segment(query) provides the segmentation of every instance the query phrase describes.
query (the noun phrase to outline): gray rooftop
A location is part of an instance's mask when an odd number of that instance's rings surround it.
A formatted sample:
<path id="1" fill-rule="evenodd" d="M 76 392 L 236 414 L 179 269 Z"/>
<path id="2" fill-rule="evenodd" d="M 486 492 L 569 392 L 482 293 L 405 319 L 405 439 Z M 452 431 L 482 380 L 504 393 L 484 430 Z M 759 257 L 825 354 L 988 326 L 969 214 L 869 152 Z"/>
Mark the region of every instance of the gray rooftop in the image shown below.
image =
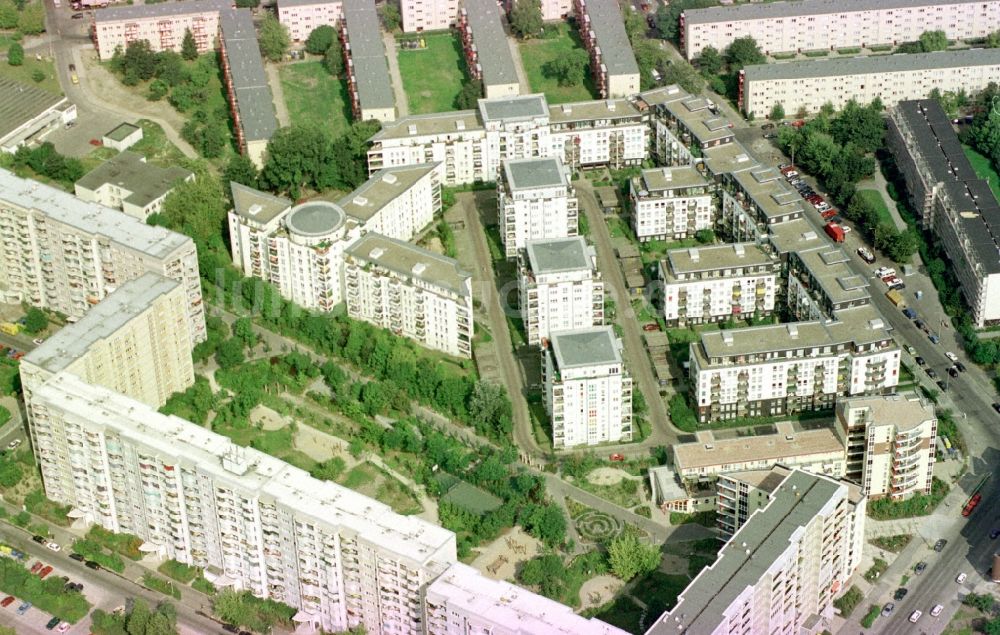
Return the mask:
<path id="1" fill-rule="evenodd" d="M 261 224 L 266 224 L 290 208 L 294 202 L 289 199 L 273 195 L 235 182 L 230 182 L 230 187 L 234 204 L 234 212 L 243 217 Z"/>
<path id="2" fill-rule="evenodd" d="M 246 141 L 269 140 L 278 127 L 272 95 L 267 79 L 250 9 L 233 9 L 221 12 L 220 23 L 221 35 L 235 94 L 237 111 Z"/>
<path id="3" fill-rule="evenodd" d="M 464 5 L 474 45 L 478 52 L 478 62 L 482 70 L 483 82 L 486 86 L 494 85 L 519 84 L 514 62 L 505 32 L 501 23 L 500 10 L 495 0 L 465 0 Z"/>
<path id="4" fill-rule="evenodd" d="M 278 0 L 278 6 L 279 10 L 286 7 L 322 5 L 327 4 L 342 4 L 342 0 Z"/>
<path id="5" fill-rule="evenodd" d="M 625 30 L 623 18 L 617 0 L 586 0 L 582 3 L 587 16 L 590 18 L 590 24 L 595 36 L 597 45 L 601 51 L 603 61 L 610 75 L 638 75 L 639 69 L 632 48 Z"/>
<path id="6" fill-rule="evenodd" d="M 48 218 L 74 228 L 80 232 L 95 236 L 103 236 L 123 249 L 142 253 L 157 259 L 165 259 L 181 249 L 194 246 L 190 238 L 164 228 L 152 226 L 132 216 L 96 203 L 85 202 L 68 193 L 51 186 L 18 177 L 9 171 L 0 169 L 0 199 L 28 210 L 36 210 Z"/>
<path id="7" fill-rule="evenodd" d="M 860 11 L 897 9 L 959 4 L 979 4 L 983 0 L 798 0 L 766 3 L 744 4 L 686 10 L 683 15 L 687 24 L 719 22 L 736 22 L 748 20 L 829 14 L 839 14 Z"/>
<path id="8" fill-rule="evenodd" d="M 177 281 L 150 272 L 125 283 L 93 307 L 75 323 L 67 325 L 25 356 L 25 361 L 54 374 L 66 368 L 82 356 L 97 342 L 108 338 L 150 307 L 155 300 L 179 286 Z"/>
<path id="9" fill-rule="evenodd" d="M 323 236 L 337 230 L 345 223 L 345 213 L 339 206 L 332 202 L 320 200 L 314 200 L 295 206 L 284 220 L 288 230 L 298 235 L 315 237 Z"/>
<path id="10" fill-rule="evenodd" d="M 75 185 L 92 191 L 96 190 L 107 184 L 113 184 L 130 192 L 123 200 L 133 205 L 143 207 L 165 195 L 179 183 L 194 175 L 188 170 L 177 167 L 164 168 L 146 162 L 143 156 L 129 151 L 123 151 L 95 168 L 77 181 Z"/>
<path id="11" fill-rule="evenodd" d="M 549 157 L 551 158 L 533 158 L 503 161 L 503 167 L 506 180 L 511 190 L 535 189 L 539 188 L 568 186 L 570 182 L 568 171 L 560 158 Z"/>
<path id="12" fill-rule="evenodd" d="M 127 122 L 119 125 L 103 136 L 118 142 L 122 141 L 135 132 L 135 131 L 140 130 L 140 127 Z"/>
<path id="13" fill-rule="evenodd" d="M 680 166 L 676 167 L 665 167 L 642 170 L 641 177 L 642 189 L 652 193 L 676 189 L 708 186 L 708 182 L 704 175 L 692 166 Z"/>
<path id="14" fill-rule="evenodd" d="M 590 122 L 596 119 L 605 120 L 632 120 L 639 121 L 645 119 L 645 115 L 636 105 L 626 98 L 592 100 L 549 105 L 550 122 L 554 124 L 564 124 L 572 122 Z"/>
<path id="15" fill-rule="evenodd" d="M 809 250 L 797 250 L 797 256 L 825 296 L 835 305 L 843 303 L 858 301 L 870 297 L 868 280 L 856 274 L 849 264 L 850 259 L 842 248 L 825 245 Z"/>
<path id="16" fill-rule="evenodd" d="M 138 5 L 121 5 L 95 10 L 94 19 L 96 23 L 130 20 L 137 20 L 161 17 L 167 18 L 197 13 L 221 12 L 231 8 L 231 3 L 227 0 L 187 0 L 179 2 L 172 2 Z"/>
<path id="17" fill-rule="evenodd" d="M 905 72 L 936 69 L 1000 65 L 1000 49 L 982 49 L 978 48 L 927 53 L 866 56 L 793 61 L 781 63 L 745 66 L 745 81 L 758 81 L 804 79 L 822 77 L 838 77 L 880 73 Z"/>
<path id="18" fill-rule="evenodd" d="M 345 2 L 343 6 L 344 16 L 350 48 L 350 57 L 355 69 L 358 94 L 362 109 L 370 109 L 395 108 L 395 102 L 379 19 L 372 0 L 363 0 L 352 2 Z"/>
<path id="19" fill-rule="evenodd" d="M 795 251 L 829 244 L 824 233 L 809 221 L 807 216 L 797 218 L 770 225 L 767 240 L 774 246 L 778 253 L 783 254 Z"/>
<path id="20" fill-rule="evenodd" d="M 681 632 L 696 634 L 717 632 L 726 618 L 725 613 L 740 595 L 760 582 L 774 563 L 794 543 L 796 535 L 814 519 L 834 498 L 843 485 L 828 478 L 796 470 L 791 473 L 772 495 L 771 502 L 764 508 L 755 512 L 724 546 L 715 562 L 700 573 L 681 594 L 673 610 L 662 615 L 646 635 L 671 635 Z"/>
<path id="21" fill-rule="evenodd" d="M 384 123 L 380 131 L 373 135 L 369 141 L 374 142 L 384 139 L 398 139 L 421 135 L 455 134 L 467 131 L 483 130 L 483 126 L 480 121 L 475 110 L 465 110 L 442 113 L 433 113 L 421 115 L 410 115 L 391 122 Z"/>
<path id="22" fill-rule="evenodd" d="M 531 271 L 536 274 L 545 273 L 556 273 L 566 271 L 591 270 L 595 267 L 593 263 L 594 253 L 593 248 L 588 246 L 582 236 L 567 238 L 531 240 L 526 243 L 526 250 Z"/>
<path id="23" fill-rule="evenodd" d="M 672 249 L 667 252 L 667 258 L 672 274 L 690 273 L 730 269 L 741 269 L 769 264 L 777 265 L 777 260 L 755 243 L 750 242 L 676 249 Z"/>
<path id="24" fill-rule="evenodd" d="M 349 216 L 363 222 L 367 221 L 387 205 L 410 188 L 429 173 L 438 168 L 438 162 L 386 168 L 378 171 L 354 191 L 337 201 L 337 205 Z"/>
<path id="25" fill-rule="evenodd" d="M 454 293 L 464 297 L 471 295 L 471 273 L 462 269 L 457 260 L 429 251 L 408 243 L 371 232 L 365 235 L 345 250 L 346 255 L 359 260 L 374 263 L 398 274 L 404 278 L 412 278 L 424 281 L 432 285 L 445 288 Z"/>
<path id="26" fill-rule="evenodd" d="M 582 329 L 551 332 L 550 337 L 550 345 L 559 369 L 621 363 L 620 344 L 611 326 L 604 326 Z"/>
<path id="27" fill-rule="evenodd" d="M 490 99 L 479 99 L 478 104 L 483 122 L 499 120 L 507 121 L 528 120 L 539 118 L 548 118 L 549 112 L 547 101 L 544 94 L 532 94 L 512 97 L 506 97 Z"/>
<path id="28" fill-rule="evenodd" d="M 51 93 L 40 88 L 20 83 L 5 77 L 0 77 L 0 140 L 26 123 L 66 101 L 65 97 Z"/>

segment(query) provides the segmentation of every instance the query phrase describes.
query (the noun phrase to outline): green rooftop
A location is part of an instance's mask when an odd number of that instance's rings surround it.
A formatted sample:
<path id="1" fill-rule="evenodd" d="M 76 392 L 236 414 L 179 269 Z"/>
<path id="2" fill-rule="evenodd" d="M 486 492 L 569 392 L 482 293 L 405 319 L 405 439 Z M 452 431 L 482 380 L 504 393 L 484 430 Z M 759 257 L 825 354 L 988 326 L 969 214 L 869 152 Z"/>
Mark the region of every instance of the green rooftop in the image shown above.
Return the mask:
<path id="1" fill-rule="evenodd" d="M 104 137 L 111 139 L 112 141 L 119 142 L 123 141 L 132 134 L 141 129 L 140 127 L 129 123 L 123 123 L 104 135 Z"/>

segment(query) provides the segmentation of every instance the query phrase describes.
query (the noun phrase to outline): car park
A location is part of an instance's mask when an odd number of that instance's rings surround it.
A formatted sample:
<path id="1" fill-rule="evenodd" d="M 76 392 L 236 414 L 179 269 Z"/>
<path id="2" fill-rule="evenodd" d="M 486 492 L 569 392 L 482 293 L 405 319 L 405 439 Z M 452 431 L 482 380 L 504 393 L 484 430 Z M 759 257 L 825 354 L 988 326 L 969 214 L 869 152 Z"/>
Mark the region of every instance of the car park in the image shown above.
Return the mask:
<path id="1" fill-rule="evenodd" d="M 944 608 L 942 604 L 937 604 L 930 610 L 930 615 L 934 617 L 938 617 L 942 613 Z"/>
<path id="2" fill-rule="evenodd" d="M 890 616 L 893 612 L 895 607 L 894 608 L 894 603 L 890 602 L 883 607 L 881 614 L 882 616 L 886 617 Z"/>
<path id="3" fill-rule="evenodd" d="M 900 587 L 895 591 L 893 596 L 894 600 L 899 601 L 905 598 L 908 593 L 908 589 L 904 587 Z"/>
<path id="4" fill-rule="evenodd" d="M 918 562 L 914 569 L 915 574 L 920 575 L 925 571 L 927 567 L 927 563 L 923 561 Z"/>
<path id="5" fill-rule="evenodd" d="M 960 584 L 964 584 L 967 579 L 967 574 L 963 572 L 959 574 L 956 578 L 956 583 Z"/>
<path id="6" fill-rule="evenodd" d="M 922 613 L 920 610 L 916 610 L 911 613 L 909 620 L 911 623 L 915 623 L 919 620 L 922 615 Z"/>
<path id="7" fill-rule="evenodd" d="M 17 609 L 17 614 L 22 616 L 32 607 L 32 603 L 25 601 Z"/>

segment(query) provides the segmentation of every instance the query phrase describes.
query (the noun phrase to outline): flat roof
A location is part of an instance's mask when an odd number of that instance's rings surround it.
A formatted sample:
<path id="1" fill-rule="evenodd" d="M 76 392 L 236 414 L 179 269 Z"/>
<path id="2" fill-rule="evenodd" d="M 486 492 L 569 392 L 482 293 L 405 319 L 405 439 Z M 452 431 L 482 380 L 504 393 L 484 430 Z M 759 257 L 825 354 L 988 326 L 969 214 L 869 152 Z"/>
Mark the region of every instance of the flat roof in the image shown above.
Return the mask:
<path id="1" fill-rule="evenodd" d="M 346 254 L 356 259 L 376 264 L 398 274 L 404 278 L 411 278 L 424 281 L 434 286 L 443 287 L 461 296 L 471 296 L 471 288 L 469 284 L 472 274 L 461 267 L 457 260 L 435 253 L 408 243 L 384 236 L 370 231 L 345 250 Z"/>
<path id="2" fill-rule="evenodd" d="M 378 108 L 395 108 L 395 100 L 389 72 L 379 19 L 373 1 L 343 2 L 344 19 L 347 29 L 351 60 L 354 66 L 358 94 L 362 109 Z"/>
<path id="3" fill-rule="evenodd" d="M 639 69 L 630 43 L 624 27 L 624 21 L 617 0 L 584 0 L 581 4 L 586 14 L 590 19 L 590 25 L 594 33 L 597 45 L 600 49 L 603 61 L 610 75 L 618 75 L 639 74 Z"/>
<path id="4" fill-rule="evenodd" d="M 735 136 L 731 122 L 723 116 L 713 113 L 709 106 L 708 100 L 703 97 L 690 95 L 685 92 L 678 92 L 671 98 L 667 98 L 660 102 L 674 118 L 683 123 L 690 132 L 702 144 L 708 143 Z"/>
<path id="5" fill-rule="evenodd" d="M 826 245 L 808 250 L 796 250 L 797 257 L 819 286 L 823 294 L 834 304 L 857 301 L 870 297 L 868 279 L 856 274 L 849 264 L 850 258 L 842 248 L 829 245 Z"/>
<path id="6" fill-rule="evenodd" d="M 701 571 L 680 595 L 673 609 L 659 617 L 646 635 L 672 635 L 679 632 L 694 633 L 714 633 L 721 627 L 733 602 L 750 588 L 755 586 L 774 564 L 797 540 L 798 534 L 819 514 L 828 507 L 845 485 L 822 476 L 794 470 L 774 492 L 768 505 L 754 513 L 723 547 L 714 563 Z"/>
<path id="7" fill-rule="evenodd" d="M 179 287 L 179 282 L 148 271 L 141 276 L 125 283 L 94 306 L 75 323 L 68 324 L 47 339 L 40 345 L 25 356 L 24 360 L 53 374 L 65 369 L 81 357 L 96 343 L 112 336 L 124 326 L 150 308 L 154 301 Z"/>
<path id="8" fill-rule="evenodd" d="M 21 83 L 5 77 L 0 77 L 0 139 L 4 138 L 31 120 L 67 101 L 64 96 L 54 94 L 37 87 Z"/>
<path id="9" fill-rule="evenodd" d="M 433 113 L 422 115 L 410 115 L 391 122 L 383 123 L 381 130 L 371 137 L 368 141 L 375 142 L 385 139 L 399 139 L 423 135 L 462 134 L 473 131 L 483 131 L 484 127 L 478 117 L 478 110 L 465 110 L 442 113 Z"/>
<path id="10" fill-rule="evenodd" d="M 729 268 L 743 268 L 777 263 L 776 259 L 754 242 L 745 242 L 699 247 L 672 249 L 666 252 L 670 273 L 675 274 L 722 270 Z"/>
<path id="11" fill-rule="evenodd" d="M 776 168 L 757 164 L 746 169 L 732 172 L 732 177 L 754 202 L 769 224 L 774 219 L 803 211 L 803 199 L 797 192 L 793 190 L 786 180 Z"/>
<path id="12" fill-rule="evenodd" d="M 388 204 L 407 191 L 423 177 L 438 168 L 439 162 L 384 168 L 375 173 L 364 183 L 355 190 L 337 201 L 337 205 L 349 216 L 363 223 L 371 218 Z"/>
<path id="13" fill-rule="evenodd" d="M 501 21 L 500 10 L 495 0 L 465 0 L 464 5 L 474 45 L 478 51 L 478 62 L 482 70 L 484 85 L 518 84 L 519 82 L 513 57 Z"/>
<path id="14" fill-rule="evenodd" d="M 550 343 L 558 368 L 563 369 L 588 366 L 621 363 L 620 344 L 611 326 L 602 326 L 582 329 L 551 332 L 550 337 Z"/>
<path id="15" fill-rule="evenodd" d="M 981 66 L 1000 66 L 1000 49 L 973 48 L 925 53 L 862 56 L 790 61 L 781 63 L 745 66 L 746 82 L 852 76 L 879 73 L 888 73 Z"/>
<path id="16" fill-rule="evenodd" d="M 503 167 L 506 180 L 512 191 L 530 189 L 567 186 L 571 183 L 568 171 L 562 160 L 557 157 L 547 157 L 545 158 L 532 158 L 503 161 Z"/>
<path id="17" fill-rule="evenodd" d="M 145 254 L 156 259 L 165 259 L 180 249 L 188 247 L 195 249 L 191 238 L 161 227 L 152 226 L 134 217 L 117 210 L 96 203 L 86 202 L 52 186 L 19 177 L 7 170 L 0 169 L 0 199 L 27 210 L 33 210 L 53 220 L 74 228 L 81 232 L 96 236 L 104 236 L 124 249 Z"/>
<path id="18" fill-rule="evenodd" d="M 771 494 L 778 488 L 791 472 L 787 467 L 780 465 L 776 465 L 769 469 L 757 470 L 746 470 L 726 473 L 724 477 L 746 483 L 755 488 Z"/>
<path id="19" fill-rule="evenodd" d="M 94 13 L 94 19 L 96 23 L 130 20 L 138 20 L 162 17 L 172 17 L 197 13 L 221 12 L 231 8 L 231 3 L 227 0 L 184 0 L 179 2 L 171 2 L 137 5 L 119 5 L 98 9 Z"/>
<path id="20" fill-rule="evenodd" d="M 343 0 L 278 0 L 278 7 L 279 9 L 287 7 L 324 5 L 328 4 L 333 5 L 343 5 Z"/>
<path id="21" fill-rule="evenodd" d="M 929 7 L 960 4 L 979 4 L 983 0 L 798 0 L 766 3 L 744 4 L 685 10 L 683 14 L 686 24 L 696 24 L 718 22 L 734 22 L 750 20 L 829 14 L 840 14 L 860 11 L 902 9 L 916 7 Z"/>
<path id="22" fill-rule="evenodd" d="M 567 271 L 590 270 L 595 269 L 594 261 L 595 253 L 593 248 L 588 246 L 585 239 L 581 236 L 566 238 L 529 240 L 526 244 L 526 249 L 530 270 L 536 274 L 545 273 L 554 273 Z"/>
<path id="23" fill-rule="evenodd" d="M 279 127 L 272 96 L 263 63 L 250 8 L 224 10 L 220 16 L 220 30 L 230 75 L 233 85 L 240 122 L 246 141 L 269 140 Z"/>
<path id="24" fill-rule="evenodd" d="M 117 142 L 121 142 L 136 131 L 141 130 L 139 126 L 126 122 L 119 125 L 104 135 L 103 136 Z"/>
<path id="25" fill-rule="evenodd" d="M 866 423 L 877 425 L 892 425 L 902 431 L 911 430 L 937 418 L 934 406 L 928 401 L 920 397 L 914 392 L 901 394 L 850 397 L 839 399 L 837 403 L 838 416 L 846 409 L 866 409 Z"/>
<path id="26" fill-rule="evenodd" d="M 234 204 L 234 212 L 247 219 L 264 225 L 291 208 L 293 201 L 289 199 L 258 190 L 235 182 L 230 182 L 230 187 Z"/>
<path id="27" fill-rule="evenodd" d="M 285 220 L 285 224 L 291 232 L 304 236 L 323 236 L 340 228 L 345 223 L 345 213 L 338 205 L 330 201 L 318 200 L 312 200 L 293 207 Z"/>
<path id="28" fill-rule="evenodd" d="M 702 173 L 692 166 L 678 166 L 674 167 L 662 167 L 643 170 L 638 180 L 642 183 L 642 189 L 652 193 L 684 188 L 707 186 L 709 182 Z"/>
<path id="29" fill-rule="evenodd" d="M 488 99 L 483 98 L 478 100 L 479 111 L 484 122 L 493 121 L 511 121 L 530 120 L 538 118 L 549 118 L 549 109 L 545 94 L 534 94 Z"/>
<path id="30" fill-rule="evenodd" d="M 675 460 L 674 465 L 677 470 L 687 470 L 759 461 L 772 461 L 779 462 L 783 459 L 813 455 L 825 455 L 838 452 L 846 453 L 846 447 L 831 426 L 812 430 L 794 431 L 789 434 L 784 432 L 755 436 L 747 436 L 728 439 L 713 438 L 709 441 L 674 444 L 673 451 Z"/>
<path id="31" fill-rule="evenodd" d="M 706 148 L 702 151 L 708 169 L 712 174 L 717 175 L 737 172 L 748 169 L 759 164 L 756 160 L 739 142 L 732 142 Z"/>
<path id="32" fill-rule="evenodd" d="M 613 120 L 634 119 L 640 122 L 644 115 L 628 98 L 615 98 L 614 99 L 592 100 L 549 105 L 550 123 L 565 123 L 598 120 Z M 649 126 L 643 121 L 643 126 Z"/>
<path id="33" fill-rule="evenodd" d="M 122 200 L 142 208 L 165 195 L 179 183 L 194 175 L 191 171 L 178 167 L 163 168 L 147 162 L 143 156 L 126 150 L 113 157 L 96 167 L 77 181 L 74 185 L 90 190 L 96 190 L 107 184 L 113 184 L 131 193 Z"/>
<path id="34" fill-rule="evenodd" d="M 774 246 L 778 253 L 782 254 L 830 244 L 823 233 L 805 216 L 797 218 L 769 225 L 769 232 L 766 239 Z"/>

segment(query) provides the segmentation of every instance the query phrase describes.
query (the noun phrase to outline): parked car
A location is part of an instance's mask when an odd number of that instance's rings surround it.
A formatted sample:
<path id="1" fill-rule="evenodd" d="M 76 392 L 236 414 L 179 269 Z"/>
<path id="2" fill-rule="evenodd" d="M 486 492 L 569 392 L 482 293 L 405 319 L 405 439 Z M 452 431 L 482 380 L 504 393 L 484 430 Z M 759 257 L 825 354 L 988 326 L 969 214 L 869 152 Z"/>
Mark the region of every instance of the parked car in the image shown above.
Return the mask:
<path id="1" fill-rule="evenodd" d="M 14 596 L 8 595 L 0 602 L 0 607 L 6 608 L 10 606 L 15 600 Z"/>
<path id="2" fill-rule="evenodd" d="M 59 552 L 61 550 L 61 546 L 55 542 L 54 541 L 50 541 L 46 543 L 46 547 L 50 550 L 55 552 Z"/>
<path id="3" fill-rule="evenodd" d="M 821 212 L 821 217 L 825 220 L 833 222 L 838 222 L 834 219 L 837 217 L 837 210 L 831 208 L 827 210 Z"/>
<path id="4" fill-rule="evenodd" d="M 610 459 L 611 461 L 620 462 L 625 460 L 625 456 L 619 453 L 615 453 L 610 455 Z"/>
<path id="5" fill-rule="evenodd" d="M 926 362 L 925 361 L 921 356 L 917 356 L 914 358 L 916 363 L 920 366 L 924 366 Z"/>
<path id="6" fill-rule="evenodd" d="M 901 311 L 904 315 L 904 316 L 911 320 L 916 318 L 917 314 L 916 313 L 913 309 L 909 308 L 905 308 Z"/>
<path id="7" fill-rule="evenodd" d="M 906 345 L 905 349 L 911 356 L 915 356 L 916 354 L 916 349 L 911 345 Z"/>
<path id="8" fill-rule="evenodd" d="M 925 571 L 927 567 L 927 562 L 921 561 L 915 566 L 914 570 L 915 574 L 920 575 Z"/>
<path id="9" fill-rule="evenodd" d="M 92 560 L 88 560 L 85 562 L 85 566 L 93 570 L 99 570 L 101 569 L 101 565 L 97 562 Z"/>
<path id="10" fill-rule="evenodd" d="M 43 568 L 44 564 L 40 561 L 36 561 L 32 566 L 30 569 L 30 573 L 35 574 Z"/>
<path id="11" fill-rule="evenodd" d="M 71 624 L 63 620 L 56 629 L 58 633 L 64 633 L 68 632 L 71 627 Z"/>
<path id="12" fill-rule="evenodd" d="M 934 344 L 938 344 L 940 341 L 940 339 L 938 335 L 929 332 L 928 336 L 929 340 Z"/>
<path id="13" fill-rule="evenodd" d="M 39 544 L 44 544 L 48 541 L 47 540 L 46 538 L 40 535 L 34 535 L 32 538 L 33 541 Z"/>
<path id="14" fill-rule="evenodd" d="M 936 371 L 932 368 L 926 368 L 926 373 L 930 379 L 936 379 L 938 375 L 937 375 Z"/>
<path id="15" fill-rule="evenodd" d="M 956 361 L 954 367 L 960 372 L 965 372 L 966 368 L 962 362 L 958 361 L 957 363 Z"/>
<path id="16" fill-rule="evenodd" d="M 656 323 L 651 323 L 643 325 L 643 330 L 649 332 L 660 331 L 660 326 Z"/>
<path id="17" fill-rule="evenodd" d="M 48 566 L 43 567 L 38 573 L 39 578 L 43 579 L 51 573 L 54 567 Z"/>
<path id="18" fill-rule="evenodd" d="M 786 179 L 790 179 L 799 176 L 800 173 L 794 170 L 790 170 L 790 171 L 784 173 Z"/>
<path id="19" fill-rule="evenodd" d="M 763 135 L 763 138 L 768 140 L 772 139 L 776 139 L 778 136 L 777 134 L 772 132 L 768 132 Z"/>
<path id="20" fill-rule="evenodd" d="M 918 319 L 913 322 L 917 329 L 924 330 L 926 329 L 926 325 L 922 320 Z"/>
<path id="21" fill-rule="evenodd" d="M 886 617 L 890 616 L 893 612 L 895 607 L 894 608 L 894 603 L 890 602 L 883 607 L 881 614 L 882 616 Z"/>
<path id="22" fill-rule="evenodd" d="M 947 382 L 946 384 L 943 380 L 937 380 L 936 384 L 941 391 L 947 391 L 948 386 Z"/>
<path id="23" fill-rule="evenodd" d="M 775 125 L 772 123 L 766 123 L 761 126 L 762 131 L 763 130 L 771 130 L 775 128 Z"/>
<path id="24" fill-rule="evenodd" d="M 934 551 L 939 552 L 943 551 L 943 550 L 946 545 L 948 541 L 945 539 L 939 539 L 934 546 Z M 965 577 L 965 573 L 960 575 L 964 581 Z"/>
<path id="25" fill-rule="evenodd" d="M 956 583 L 960 584 L 964 584 L 967 579 L 967 574 L 963 572 L 959 574 L 956 578 Z"/>
<path id="26" fill-rule="evenodd" d="M 958 361 L 958 358 L 956 354 L 950 351 L 945 351 L 944 353 L 945 357 L 949 359 L 950 361 L 954 362 Z"/>
<path id="27" fill-rule="evenodd" d="M 17 609 L 17 614 L 22 616 L 32 607 L 32 603 L 25 601 Z"/>
<path id="28" fill-rule="evenodd" d="M 992 403 L 992 408 L 998 413 L 1000 413 L 1000 402 L 996 402 Z"/>
<path id="29" fill-rule="evenodd" d="M 48 630 L 52 630 L 59 624 L 61 620 L 57 617 L 53 617 L 48 622 L 45 627 Z"/>
<path id="30" fill-rule="evenodd" d="M 949 375 L 949 376 L 954 377 L 953 378 L 958 376 L 959 373 L 956 367 L 949 367 L 947 371 Z"/>
<path id="31" fill-rule="evenodd" d="M 875 257 L 871 251 L 871 250 L 866 247 L 862 246 L 857 249 L 857 254 L 861 257 L 863 261 L 869 264 L 873 263 L 875 261 Z"/>
<path id="32" fill-rule="evenodd" d="M 922 613 L 920 610 L 916 610 L 911 613 L 909 620 L 911 623 L 915 623 L 919 620 L 922 615 Z"/>
<path id="33" fill-rule="evenodd" d="M 84 562 L 86 558 L 82 555 L 78 553 L 72 553 L 68 556 L 72 559 L 79 562 Z"/>
<path id="34" fill-rule="evenodd" d="M 929 614 L 934 617 L 938 617 L 942 613 L 944 608 L 942 604 L 936 604 L 932 609 Z"/>
<path id="35" fill-rule="evenodd" d="M 908 590 L 904 587 L 899 587 L 895 592 L 893 596 L 895 601 L 899 601 L 903 599 L 908 594 Z"/>
<path id="36" fill-rule="evenodd" d="M 996 528 L 991 531 L 990 536 L 991 539 L 995 539 L 1000 536 L 1000 528 Z"/>

